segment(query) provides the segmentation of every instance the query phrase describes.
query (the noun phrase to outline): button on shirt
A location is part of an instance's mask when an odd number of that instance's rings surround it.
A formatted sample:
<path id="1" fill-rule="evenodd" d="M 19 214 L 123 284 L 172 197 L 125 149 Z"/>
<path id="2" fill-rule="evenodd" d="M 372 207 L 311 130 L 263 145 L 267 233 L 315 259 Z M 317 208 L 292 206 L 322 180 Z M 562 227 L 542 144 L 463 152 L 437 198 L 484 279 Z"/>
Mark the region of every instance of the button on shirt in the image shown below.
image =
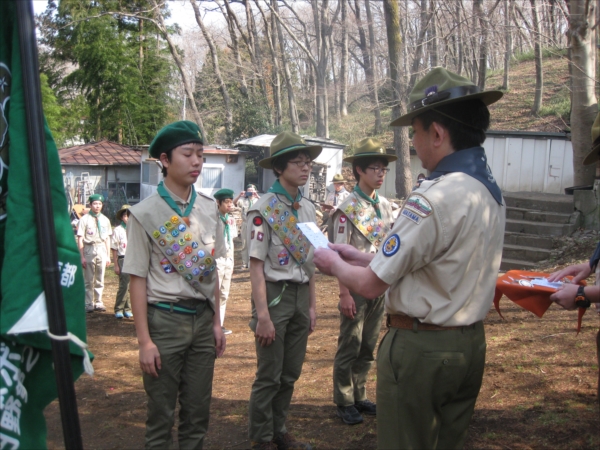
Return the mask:
<path id="1" fill-rule="evenodd" d="M 444 326 L 463 326 L 472 324 L 484 318 L 489 310 L 492 303 L 496 281 L 501 259 L 505 225 L 505 207 L 497 202 L 483 184 L 467 174 L 454 172 L 432 181 L 426 181 L 413 192 L 403 207 L 392 231 L 369 266 L 379 278 L 390 285 L 385 302 L 385 312 L 392 314 L 402 314 L 417 318 L 423 322 Z"/>

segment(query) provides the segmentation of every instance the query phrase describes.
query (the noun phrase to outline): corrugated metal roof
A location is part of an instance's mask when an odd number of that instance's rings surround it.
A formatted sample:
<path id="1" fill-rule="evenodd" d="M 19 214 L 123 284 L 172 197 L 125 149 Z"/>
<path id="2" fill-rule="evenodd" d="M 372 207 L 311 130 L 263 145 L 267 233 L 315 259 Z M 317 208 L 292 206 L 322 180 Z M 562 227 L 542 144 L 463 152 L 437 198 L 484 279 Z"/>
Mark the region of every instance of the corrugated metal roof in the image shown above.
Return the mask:
<path id="1" fill-rule="evenodd" d="M 60 149 L 59 154 L 61 164 L 68 165 L 88 165 L 111 166 L 117 165 L 122 166 L 135 165 L 139 165 L 141 161 L 141 152 L 130 147 L 106 140 L 86 144 L 68 148 Z"/>

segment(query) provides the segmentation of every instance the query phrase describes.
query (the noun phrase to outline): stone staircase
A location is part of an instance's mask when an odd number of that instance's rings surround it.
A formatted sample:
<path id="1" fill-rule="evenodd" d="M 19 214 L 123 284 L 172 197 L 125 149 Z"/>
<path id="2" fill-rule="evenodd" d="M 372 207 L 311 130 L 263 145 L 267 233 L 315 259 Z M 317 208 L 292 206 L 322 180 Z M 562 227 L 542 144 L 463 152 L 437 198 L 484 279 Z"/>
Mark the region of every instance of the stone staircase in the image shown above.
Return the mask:
<path id="1" fill-rule="evenodd" d="M 521 269 L 530 270 L 538 263 L 550 257 L 553 246 L 553 238 L 570 235 L 578 228 L 580 219 L 579 213 L 574 211 L 573 196 L 524 192 L 504 193 L 504 197 L 507 207 L 507 217 L 501 270 Z"/>

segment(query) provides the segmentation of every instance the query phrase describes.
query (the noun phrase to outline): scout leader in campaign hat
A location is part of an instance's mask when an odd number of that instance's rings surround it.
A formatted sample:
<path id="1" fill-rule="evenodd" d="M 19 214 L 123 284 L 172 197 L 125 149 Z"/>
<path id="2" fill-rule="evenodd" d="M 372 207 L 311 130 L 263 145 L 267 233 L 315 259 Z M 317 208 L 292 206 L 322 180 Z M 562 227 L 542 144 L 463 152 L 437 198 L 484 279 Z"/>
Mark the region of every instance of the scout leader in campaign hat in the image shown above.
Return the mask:
<path id="1" fill-rule="evenodd" d="M 356 159 L 361 158 L 371 157 L 371 158 L 375 157 L 384 159 L 390 162 L 394 161 L 398 159 L 396 155 L 387 154 L 384 145 L 379 140 L 371 138 L 366 138 L 357 143 L 354 154 L 343 159 L 343 161 L 351 163 Z"/>
<path id="2" fill-rule="evenodd" d="M 271 143 L 269 151 L 269 156 L 258 163 L 261 168 L 272 169 L 272 164 L 273 160 L 284 154 L 296 151 L 307 151 L 312 161 L 322 152 L 322 147 L 318 145 L 307 145 L 305 141 L 301 136 L 289 131 L 284 131 L 276 136 Z"/>
<path id="3" fill-rule="evenodd" d="M 429 110 L 434 109 L 440 113 L 436 108 L 453 103 L 469 100 L 479 99 L 487 106 L 496 102 L 503 96 L 503 92 L 495 90 L 487 91 L 481 91 L 480 88 L 464 77 L 448 71 L 442 67 L 438 67 L 433 69 L 427 74 L 416 84 L 409 97 L 408 113 L 391 122 L 389 126 L 411 126 L 413 118 Z"/>
<path id="4" fill-rule="evenodd" d="M 162 128 L 157 134 L 149 146 L 149 153 L 151 157 L 158 159 L 162 153 L 166 153 L 171 150 L 179 146 L 190 143 L 197 143 L 203 145 L 204 141 L 202 133 L 200 129 L 196 123 L 189 121 L 179 121 L 170 124 Z"/>
<path id="5" fill-rule="evenodd" d="M 335 174 L 332 180 L 332 183 L 335 184 L 341 184 L 345 183 L 346 180 L 344 178 L 342 174 Z"/>
<path id="6" fill-rule="evenodd" d="M 592 149 L 586 156 L 583 161 L 583 165 L 588 165 L 592 164 L 596 162 L 600 159 L 600 112 L 596 118 L 592 127 L 591 133 L 592 141 Z"/>

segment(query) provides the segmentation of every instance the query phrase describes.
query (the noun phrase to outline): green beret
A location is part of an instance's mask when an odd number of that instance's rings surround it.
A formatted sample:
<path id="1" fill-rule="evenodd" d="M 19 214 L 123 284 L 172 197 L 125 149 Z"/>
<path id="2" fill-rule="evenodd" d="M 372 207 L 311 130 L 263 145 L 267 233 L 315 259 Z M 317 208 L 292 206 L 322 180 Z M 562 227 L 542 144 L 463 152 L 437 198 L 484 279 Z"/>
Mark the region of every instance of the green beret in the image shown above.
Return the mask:
<path id="1" fill-rule="evenodd" d="M 215 199 L 220 200 L 229 199 L 233 199 L 234 194 L 233 190 L 224 188 L 225 189 L 221 189 L 215 193 L 213 195 Z"/>
<path id="2" fill-rule="evenodd" d="M 96 201 L 104 202 L 104 198 L 103 195 L 99 194 L 92 194 L 88 199 L 88 203 L 90 203 L 90 204 L 95 201 Z"/>
<path id="3" fill-rule="evenodd" d="M 160 154 L 165 153 L 179 146 L 190 143 L 204 144 L 204 140 L 200 129 L 196 123 L 189 121 L 179 121 L 170 124 L 162 128 L 155 137 L 149 147 L 149 155 L 154 158 L 159 158 Z"/>

